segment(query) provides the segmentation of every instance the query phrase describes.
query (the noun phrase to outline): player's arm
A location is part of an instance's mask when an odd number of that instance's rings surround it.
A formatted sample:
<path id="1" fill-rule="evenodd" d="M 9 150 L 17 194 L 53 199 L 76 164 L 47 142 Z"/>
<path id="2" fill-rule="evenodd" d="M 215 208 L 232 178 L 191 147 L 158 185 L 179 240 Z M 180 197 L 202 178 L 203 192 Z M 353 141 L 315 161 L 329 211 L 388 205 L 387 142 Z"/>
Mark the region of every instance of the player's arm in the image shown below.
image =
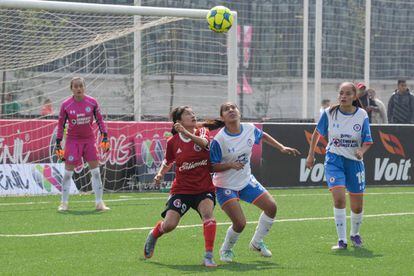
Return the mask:
<path id="1" fill-rule="evenodd" d="M 262 138 L 265 143 L 279 150 L 283 153 L 291 155 L 291 154 L 295 156 L 300 154 L 300 153 L 297 149 L 293 148 L 287 147 L 282 144 L 267 133 L 265 132 L 263 132 L 263 136 Z"/>
<path id="2" fill-rule="evenodd" d="M 186 129 L 179 123 L 175 123 L 174 126 L 175 130 L 180 133 L 184 134 L 185 136 L 189 138 L 195 143 L 201 147 L 204 148 L 208 148 L 209 142 L 207 138 L 203 136 L 198 136 L 190 132 Z"/>
<path id="3" fill-rule="evenodd" d="M 100 131 L 102 139 L 100 145 L 104 152 L 108 152 L 110 149 L 110 145 L 108 137 L 108 134 L 105 122 L 104 122 L 102 114 L 99 106 L 97 102 L 96 105 L 94 109 L 94 115 L 95 119 Z"/>
<path id="4" fill-rule="evenodd" d="M 61 145 L 61 142 L 63 138 L 63 134 L 67 118 L 67 114 L 65 110 L 63 103 L 60 109 L 58 120 L 58 126 L 57 133 L 55 151 L 56 156 L 57 154 L 58 159 L 63 161 L 64 159 L 64 153 L 63 149 Z"/>
<path id="5" fill-rule="evenodd" d="M 316 128 L 315 129 L 311 138 L 309 150 L 308 155 L 306 161 L 306 167 L 310 169 L 311 168 L 313 167 L 315 161 L 314 152 L 315 154 L 315 149 L 320 137 L 320 135 Z"/>
<path id="6" fill-rule="evenodd" d="M 215 172 L 219 172 L 226 171 L 232 169 L 238 170 L 243 169 L 244 165 L 243 163 L 239 162 L 222 162 L 222 152 L 220 144 L 215 140 L 212 140 L 210 151 L 210 160 L 212 164 L 212 171 Z"/>
<path id="7" fill-rule="evenodd" d="M 168 164 L 165 162 L 164 161 L 158 172 L 155 176 L 154 179 L 155 184 L 159 185 L 160 184 L 162 179 L 163 179 L 165 174 L 170 170 L 173 165 L 173 163 Z"/>

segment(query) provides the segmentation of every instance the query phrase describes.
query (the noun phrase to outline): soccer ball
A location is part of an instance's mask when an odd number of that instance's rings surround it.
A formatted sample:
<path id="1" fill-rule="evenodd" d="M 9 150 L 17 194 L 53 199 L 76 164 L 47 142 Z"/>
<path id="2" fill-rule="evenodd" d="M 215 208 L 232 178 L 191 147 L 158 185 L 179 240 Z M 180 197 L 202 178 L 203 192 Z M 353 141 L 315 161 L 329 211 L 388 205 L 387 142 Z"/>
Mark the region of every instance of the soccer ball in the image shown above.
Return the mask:
<path id="1" fill-rule="evenodd" d="M 231 12 L 227 7 L 221 6 L 216 6 L 211 9 L 208 13 L 206 17 L 209 25 L 209 28 L 214 31 L 219 33 L 226 32 L 231 28 L 233 21 L 233 16 Z"/>

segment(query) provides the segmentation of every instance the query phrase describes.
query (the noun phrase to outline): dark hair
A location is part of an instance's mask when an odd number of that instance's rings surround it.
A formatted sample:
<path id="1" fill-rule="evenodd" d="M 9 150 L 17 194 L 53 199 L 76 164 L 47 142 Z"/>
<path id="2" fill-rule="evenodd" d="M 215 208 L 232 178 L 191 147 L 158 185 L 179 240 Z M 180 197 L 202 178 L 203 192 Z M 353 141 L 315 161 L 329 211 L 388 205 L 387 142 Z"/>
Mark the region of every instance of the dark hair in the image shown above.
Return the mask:
<path id="1" fill-rule="evenodd" d="M 72 89 L 73 83 L 74 81 L 79 80 L 83 83 L 83 86 L 85 86 L 85 81 L 83 77 L 75 76 L 77 77 L 73 77 L 70 82 L 70 89 Z"/>
<path id="2" fill-rule="evenodd" d="M 221 128 L 225 126 L 225 124 L 223 120 L 219 119 L 212 119 L 208 120 L 202 124 L 203 127 L 207 127 L 209 130 L 213 130 Z M 220 116 L 224 115 L 223 114 L 224 109 L 228 104 L 232 104 L 233 105 L 238 109 L 240 108 L 235 103 L 231 102 L 224 102 L 220 107 Z"/>
<path id="3" fill-rule="evenodd" d="M 328 99 L 323 99 L 321 102 L 322 105 L 329 104 L 330 102 L 330 100 Z"/>
<path id="4" fill-rule="evenodd" d="M 407 83 L 406 82 L 406 80 L 404 79 L 399 79 L 398 81 L 398 85 L 403 84 Z"/>
<path id="5" fill-rule="evenodd" d="M 177 133 L 177 132 L 174 128 L 174 124 L 179 120 L 181 120 L 183 112 L 187 109 L 191 107 L 186 105 L 185 106 L 181 106 L 174 108 L 171 112 L 170 116 L 173 122 L 173 126 L 171 132 L 173 135 Z"/>
<path id="6" fill-rule="evenodd" d="M 336 119 L 338 111 L 339 110 L 340 104 L 335 104 L 337 105 L 333 105 L 329 110 L 330 115 L 334 113 Z M 339 88 L 341 89 L 342 87 L 346 85 L 350 85 L 353 92 L 357 95 L 357 90 L 355 85 L 351 82 L 345 82 L 341 84 Z M 359 99 L 358 98 L 352 102 L 352 105 L 356 107 L 362 108 L 362 105 Z"/>

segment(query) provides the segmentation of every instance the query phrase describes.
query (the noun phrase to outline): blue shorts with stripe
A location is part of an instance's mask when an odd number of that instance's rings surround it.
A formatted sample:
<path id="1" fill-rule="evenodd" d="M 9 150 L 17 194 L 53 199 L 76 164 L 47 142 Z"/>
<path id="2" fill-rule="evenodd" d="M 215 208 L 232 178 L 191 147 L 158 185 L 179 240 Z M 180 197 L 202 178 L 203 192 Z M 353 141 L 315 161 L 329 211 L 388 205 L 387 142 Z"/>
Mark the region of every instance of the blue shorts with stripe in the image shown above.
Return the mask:
<path id="1" fill-rule="evenodd" d="M 233 200 L 242 200 L 249 203 L 253 203 L 268 191 L 257 181 L 253 175 L 251 175 L 250 181 L 242 190 L 238 191 L 227 188 L 223 188 L 219 187 L 216 188 L 216 194 L 217 200 L 221 207 L 227 203 Z"/>
<path id="2" fill-rule="evenodd" d="M 333 153 L 327 152 L 325 160 L 325 170 L 326 180 L 330 189 L 341 186 L 345 187 L 350 193 L 361 194 L 365 191 L 365 172 L 364 165 L 363 161 L 352 160 L 339 155 Z"/>

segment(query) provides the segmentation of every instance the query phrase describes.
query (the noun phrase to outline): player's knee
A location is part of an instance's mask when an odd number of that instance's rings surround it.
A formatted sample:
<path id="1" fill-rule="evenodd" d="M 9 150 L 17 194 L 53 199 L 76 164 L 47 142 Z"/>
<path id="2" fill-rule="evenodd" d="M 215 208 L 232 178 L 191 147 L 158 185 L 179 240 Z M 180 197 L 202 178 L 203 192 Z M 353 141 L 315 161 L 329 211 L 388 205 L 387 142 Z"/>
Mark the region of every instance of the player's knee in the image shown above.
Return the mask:
<path id="1" fill-rule="evenodd" d="M 339 198 L 341 199 L 336 199 L 334 200 L 334 204 L 335 208 L 342 209 L 346 207 L 346 199 Z"/>
<path id="2" fill-rule="evenodd" d="M 275 202 L 274 204 L 268 205 L 270 206 L 265 209 L 267 210 L 264 210 L 265 213 L 268 217 L 273 218 L 276 216 L 277 210 L 277 206 Z"/>
<path id="3" fill-rule="evenodd" d="M 245 220 L 241 220 L 239 221 L 233 222 L 233 230 L 238 233 L 241 233 L 244 229 L 246 225 L 246 221 Z"/>
<path id="4" fill-rule="evenodd" d="M 72 178 L 73 172 L 74 171 L 70 171 L 65 169 L 63 179 L 64 182 L 70 180 Z"/>
<path id="5" fill-rule="evenodd" d="M 358 207 L 353 207 L 352 210 L 353 213 L 358 214 L 362 213 L 363 209 L 363 207 L 361 206 L 356 206 Z"/>

